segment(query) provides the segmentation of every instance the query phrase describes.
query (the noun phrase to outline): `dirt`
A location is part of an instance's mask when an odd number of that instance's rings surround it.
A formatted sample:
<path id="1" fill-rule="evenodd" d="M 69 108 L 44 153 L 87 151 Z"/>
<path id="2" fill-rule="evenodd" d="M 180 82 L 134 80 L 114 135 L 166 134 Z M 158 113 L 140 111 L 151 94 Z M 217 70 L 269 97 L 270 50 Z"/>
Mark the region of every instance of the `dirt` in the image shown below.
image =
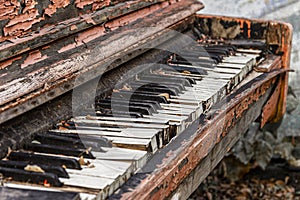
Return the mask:
<path id="1" fill-rule="evenodd" d="M 258 167 L 251 170 L 240 179 L 233 181 L 230 177 L 226 177 L 221 165 L 216 168 L 204 181 L 190 197 L 189 200 L 222 200 L 233 199 L 237 200 L 258 199 L 298 200 L 300 200 L 300 168 L 294 168 L 289 166 L 285 161 L 279 160 L 270 163 L 265 171 Z"/>

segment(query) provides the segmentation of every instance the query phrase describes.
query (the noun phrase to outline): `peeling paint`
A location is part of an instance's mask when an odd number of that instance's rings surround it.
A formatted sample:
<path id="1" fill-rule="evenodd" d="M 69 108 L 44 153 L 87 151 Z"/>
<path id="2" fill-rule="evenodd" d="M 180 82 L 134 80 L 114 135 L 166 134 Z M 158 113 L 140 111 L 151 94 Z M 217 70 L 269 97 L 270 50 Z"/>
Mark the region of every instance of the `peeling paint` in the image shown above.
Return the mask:
<path id="1" fill-rule="evenodd" d="M 21 70 L 22 69 L 26 67 L 39 61 L 41 61 L 47 58 L 47 55 L 42 55 L 42 53 L 38 50 L 31 52 L 25 60 L 21 66 Z"/>
<path id="2" fill-rule="evenodd" d="M 82 9 L 85 7 L 83 6 L 91 5 L 93 2 L 93 0 L 76 0 L 75 3 L 76 7 Z"/>
<path id="3" fill-rule="evenodd" d="M 49 5 L 48 8 L 45 9 L 45 14 L 51 17 L 57 10 L 59 8 L 64 8 L 70 4 L 70 0 L 52 0 L 50 1 L 54 4 Z"/>
<path id="4" fill-rule="evenodd" d="M 45 2 L 40 2 L 36 0 L 28 0 L 24 1 L 24 5 L 17 0 L 0 0 L 0 21 L 2 21 L 0 28 L 3 32 L 3 36 L 0 35 L 0 43 L 4 41 L 26 36 L 31 34 L 36 31 L 69 19 L 70 11 L 72 11 L 72 18 L 79 17 L 118 3 L 124 1 L 98 0 L 78 0 L 74 1 L 66 0 L 45 0 Z M 95 21 L 90 16 L 86 20 L 88 24 L 96 25 Z M 63 15 L 60 9 L 66 9 L 66 13 Z M 76 30 L 75 27 L 71 27 L 71 30 Z M 91 5 L 88 7 L 86 6 Z"/>
<path id="5" fill-rule="evenodd" d="M 23 57 L 20 56 L 19 57 L 13 58 L 6 61 L 0 63 L 0 70 L 2 70 L 11 65 L 14 61 L 19 60 Z"/>

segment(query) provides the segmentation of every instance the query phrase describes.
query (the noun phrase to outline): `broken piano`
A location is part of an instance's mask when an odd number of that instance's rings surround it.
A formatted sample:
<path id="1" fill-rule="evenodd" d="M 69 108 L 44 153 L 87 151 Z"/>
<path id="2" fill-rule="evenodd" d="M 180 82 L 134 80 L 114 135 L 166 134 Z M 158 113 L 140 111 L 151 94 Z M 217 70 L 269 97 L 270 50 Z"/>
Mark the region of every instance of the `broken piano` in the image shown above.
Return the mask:
<path id="1" fill-rule="evenodd" d="M 41 195 L 47 199 L 145 199 L 186 198 L 190 195 L 244 133 L 251 122 L 260 121 L 262 127 L 266 124 L 279 122 L 285 111 L 292 29 L 290 25 L 280 22 L 195 14 L 204 7 L 202 3 L 193 0 L 181 1 L 166 0 L 138 1 L 104 1 L 100 3 L 88 1 L 49 5 L 38 2 L 32 5 L 25 1 L 22 12 L 12 12 L 2 16 L 0 44 L 0 124 L 0 147 L 1 199 L 40 199 Z M 11 4 L 12 10 L 22 9 L 16 5 Z M 29 17 L 28 13 L 45 13 Z"/>

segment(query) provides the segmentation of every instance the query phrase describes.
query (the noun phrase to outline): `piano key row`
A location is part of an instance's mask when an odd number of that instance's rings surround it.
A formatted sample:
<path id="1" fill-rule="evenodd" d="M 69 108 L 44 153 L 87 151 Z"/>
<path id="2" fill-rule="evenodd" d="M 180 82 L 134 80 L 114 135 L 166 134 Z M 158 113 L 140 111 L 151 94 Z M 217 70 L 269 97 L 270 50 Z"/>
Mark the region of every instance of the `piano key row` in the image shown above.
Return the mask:
<path id="1" fill-rule="evenodd" d="M 12 151 L 7 159 L 0 162 L 0 171 L 6 177 L 12 177 L 14 181 L 21 181 L 56 186 L 62 186 L 61 191 L 75 191 L 90 194 L 95 194 L 104 199 L 125 182 L 134 172 L 145 164 L 149 156 L 165 145 L 175 136 L 179 134 L 193 121 L 198 118 L 201 114 L 227 94 L 235 86 L 243 79 L 256 63 L 256 58 L 260 52 L 248 52 L 244 50 L 240 51 L 231 46 L 223 47 L 206 46 L 207 53 L 203 51 L 203 46 L 198 47 L 191 47 L 182 51 L 183 57 L 173 55 L 168 64 L 170 68 L 164 69 L 157 67 L 137 76 L 135 80 L 124 83 L 118 90 L 114 91 L 110 98 L 97 100 L 95 116 L 76 116 L 66 122 L 60 123 L 57 129 L 51 130 L 46 134 L 37 134 L 33 142 L 24 146 L 25 150 L 33 151 L 34 153 L 26 151 Z M 192 60 L 191 64 L 187 60 Z"/>

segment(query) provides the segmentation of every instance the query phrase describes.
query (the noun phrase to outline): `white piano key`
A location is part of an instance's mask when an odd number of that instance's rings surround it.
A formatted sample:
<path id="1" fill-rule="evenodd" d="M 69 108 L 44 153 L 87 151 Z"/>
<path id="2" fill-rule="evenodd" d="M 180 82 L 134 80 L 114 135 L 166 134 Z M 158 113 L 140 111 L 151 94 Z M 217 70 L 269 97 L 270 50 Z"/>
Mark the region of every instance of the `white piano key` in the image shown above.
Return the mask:
<path id="1" fill-rule="evenodd" d="M 162 108 L 168 110 L 181 110 L 186 109 L 191 111 L 196 114 L 195 115 L 199 117 L 200 115 L 203 111 L 202 106 L 201 108 L 198 106 L 194 106 L 179 104 L 169 103 L 171 104 L 161 104 Z"/>
<path id="2" fill-rule="evenodd" d="M 151 120 L 143 118 L 134 118 L 118 117 L 114 117 L 90 116 L 77 116 L 72 119 L 74 119 L 83 120 L 81 119 L 94 120 L 111 121 L 127 122 L 142 123 L 149 123 L 158 124 L 162 124 L 164 125 L 168 123 L 168 120 L 159 120 L 151 119 Z"/>
<path id="3" fill-rule="evenodd" d="M 105 136 L 108 140 L 112 141 L 113 144 L 117 147 L 134 149 L 139 150 L 146 150 L 154 152 L 156 152 L 158 148 L 157 143 L 156 137 L 150 138 L 152 139 L 134 138 L 125 138 L 119 137 Z"/>
<path id="4" fill-rule="evenodd" d="M 73 129 L 67 130 L 51 130 L 51 132 L 61 133 L 72 134 L 84 135 L 97 136 L 102 136 L 121 137 L 137 138 L 146 139 L 150 139 L 160 131 L 159 129 L 140 129 L 126 128 L 120 131 L 108 131 L 96 130 L 98 129 L 93 130 L 91 126 L 91 129 L 85 130 L 80 129 L 76 129 L 72 130 Z"/>
<path id="5" fill-rule="evenodd" d="M 261 52 L 261 50 L 249 49 L 245 49 L 239 48 L 238 47 L 237 52 L 242 53 L 253 54 L 257 54 L 258 56 Z"/>
<path id="6" fill-rule="evenodd" d="M 70 169 L 66 169 L 67 172 L 73 174 L 83 175 L 90 176 L 107 178 L 111 178 L 115 179 L 122 175 L 126 175 L 127 173 L 131 174 L 134 170 L 134 166 L 133 168 L 132 163 L 128 162 L 115 161 L 103 160 L 96 159 L 94 160 L 86 159 L 84 160 L 89 162 L 94 166 L 92 167 L 83 166 L 83 169 L 81 170 Z"/>
<path id="7" fill-rule="evenodd" d="M 158 129 L 167 129 L 168 127 L 167 125 L 153 124 L 143 124 L 139 123 L 123 122 L 106 121 L 83 119 L 74 119 L 76 118 L 70 120 L 72 121 L 79 124 L 83 124 L 98 125 L 98 126 L 105 125 L 115 126 L 122 127 L 132 127 L 141 128 Z"/>
<path id="8" fill-rule="evenodd" d="M 85 167 L 81 170 L 66 169 L 66 170 L 71 177 L 74 174 L 84 176 L 82 177 L 89 176 L 94 177 L 102 179 L 102 178 L 113 179 L 114 181 L 107 187 L 111 187 L 113 184 L 113 188 L 118 188 L 128 180 L 134 172 L 135 170 L 133 163 L 121 161 L 117 161 L 99 160 L 98 159 L 94 160 L 87 160 L 89 159 L 85 160 L 88 161 L 94 166 L 92 167 Z"/>
<path id="9" fill-rule="evenodd" d="M 97 177 L 83 175 L 73 174 L 69 174 L 70 178 L 59 178 L 60 181 L 64 183 L 64 185 L 68 186 L 79 187 L 88 189 L 92 189 L 103 190 L 105 189 L 114 183 L 114 179 L 109 178 Z M 113 188 L 114 186 L 111 189 L 113 190 L 118 188 Z"/>
<path id="10" fill-rule="evenodd" d="M 142 150 L 151 150 L 154 152 L 159 148 L 158 144 L 159 144 L 156 136 L 159 131 L 155 130 L 151 131 L 145 131 L 141 130 L 140 132 L 121 131 L 121 132 L 100 131 L 88 130 L 50 130 L 53 132 L 57 132 L 75 134 L 100 136 L 108 139 L 114 145 L 120 147 L 130 148 Z"/>
<path id="11" fill-rule="evenodd" d="M 140 168 L 145 164 L 147 160 L 150 155 L 151 154 L 145 151 L 129 149 L 124 148 L 120 148 L 116 147 L 108 148 L 103 147 L 103 150 L 106 152 L 93 152 L 93 155 L 97 158 L 95 159 L 103 160 L 122 161 L 130 162 L 134 162 L 135 170 L 139 169 Z"/>

